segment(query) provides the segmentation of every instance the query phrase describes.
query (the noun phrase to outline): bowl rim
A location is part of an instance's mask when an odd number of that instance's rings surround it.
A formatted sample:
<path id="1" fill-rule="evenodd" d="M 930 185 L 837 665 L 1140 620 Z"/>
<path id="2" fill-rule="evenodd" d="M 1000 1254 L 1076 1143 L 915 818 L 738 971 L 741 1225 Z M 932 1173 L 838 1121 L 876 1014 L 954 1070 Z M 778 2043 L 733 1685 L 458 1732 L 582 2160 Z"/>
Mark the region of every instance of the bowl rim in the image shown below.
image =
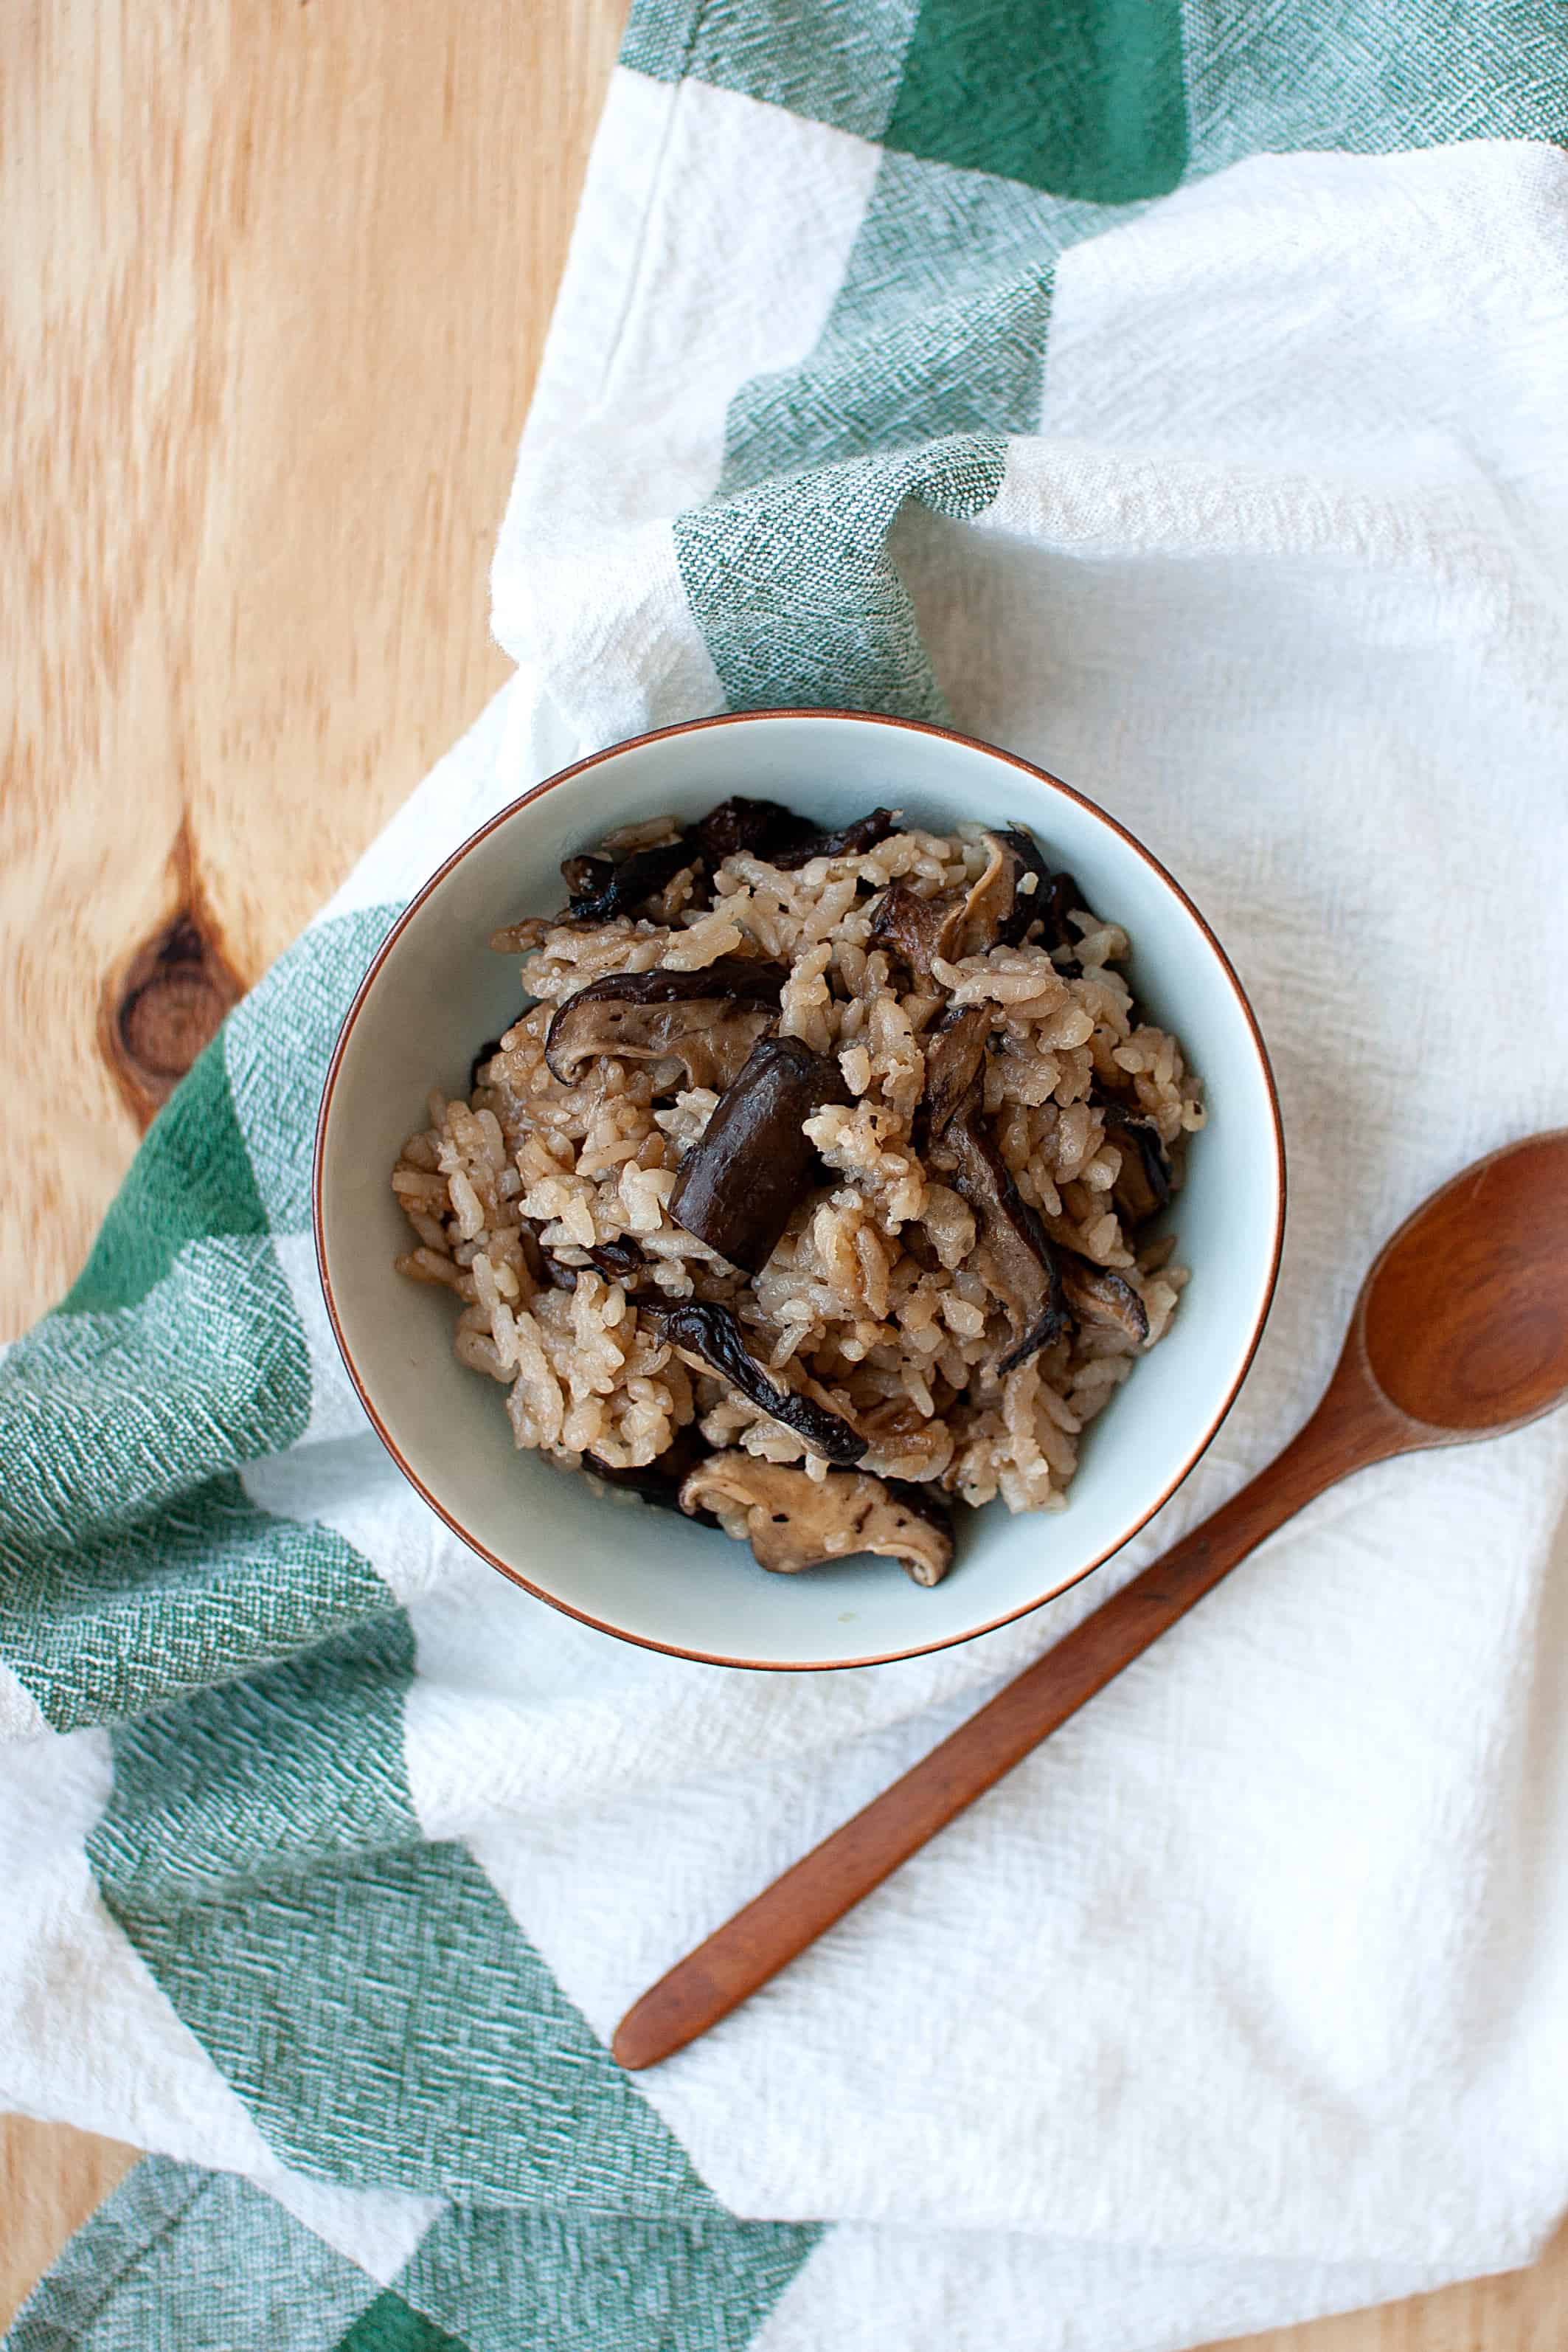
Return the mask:
<path id="1" fill-rule="evenodd" d="M 550 774 L 496 813 L 453 850 L 403 908 L 376 950 L 344 1015 L 329 1065 L 316 1120 L 311 1166 L 311 1225 L 318 1273 L 334 1339 L 360 1402 L 388 1454 L 422 1500 L 468 1549 L 535 1599 L 603 1634 L 656 1653 L 706 1665 L 778 1674 L 840 1672 L 904 1662 L 960 1646 L 1016 1622 L 1075 1588 L 1134 1539 L 1187 1479 L 1227 1420 L 1251 1369 L 1274 1300 L 1282 1255 L 1287 1202 L 1287 1168 L 1279 1091 L 1261 1030 L 1235 968 L 1208 920 L 1163 863 L 1099 803 L 1033 761 L 954 729 L 873 712 L 808 706 L 724 712 L 643 731 L 601 749 Z M 559 785 L 641 746 L 708 730 L 805 717 L 927 735 L 987 754 L 1079 805 L 1110 830 L 1151 869 L 1196 922 L 1237 1003 L 1261 1070 L 1270 1120 L 1273 1224 L 1267 1278 L 1239 1366 L 1207 1428 L 1165 1487 L 1122 1534 L 1071 1576 L 1028 1602 L 961 1633 L 868 1656 L 824 1661 L 754 1660 L 684 1647 L 610 1624 L 535 1583 L 490 1550 L 434 1495 L 406 1459 L 383 1422 L 356 1364 L 340 1320 L 327 1262 L 323 1207 L 325 1140 L 340 1066 L 359 1015 L 404 929 L 455 868 L 494 831 Z"/>

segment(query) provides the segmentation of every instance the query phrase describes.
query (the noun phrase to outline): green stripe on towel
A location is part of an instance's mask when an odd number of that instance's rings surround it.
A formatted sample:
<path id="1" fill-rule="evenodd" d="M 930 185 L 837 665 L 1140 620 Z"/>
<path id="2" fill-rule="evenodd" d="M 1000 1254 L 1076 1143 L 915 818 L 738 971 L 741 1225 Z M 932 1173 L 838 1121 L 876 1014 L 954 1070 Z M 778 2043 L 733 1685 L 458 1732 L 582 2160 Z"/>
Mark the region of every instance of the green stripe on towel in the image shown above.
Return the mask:
<path id="1" fill-rule="evenodd" d="M 421 2309 L 461 2328 L 472 2352 L 518 2352 L 523 2346 L 545 2352 L 742 2352 L 822 2235 L 820 2225 L 740 2221 L 716 2212 L 707 2220 L 657 2224 L 644 2220 L 457 2208 L 437 2219 L 397 2283 L 400 2292 Z"/>
<path id="2" fill-rule="evenodd" d="M 903 56 L 915 28 L 918 0 L 635 0 L 621 52 L 622 64 L 667 82 L 687 78 L 738 92 L 872 141 L 882 138 L 896 100 Z"/>
<path id="3" fill-rule="evenodd" d="M 1058 194 L 1115 204 L 1148 197 L 1251 154 L 1333 149 L 1381 152 L 1481 137 L 1568 141 L 1568 56 L 1559 0 L 1416 0 L 1394 26 L 1384 0 L 1301 0 L 1292 6 L 1260 8 L 1253 0 L 635 0 L 621 55 L 624 65 L 670 83 L 687 78 L 775 104 L 907 154 L 1000 175 Z"/>
<path id="4" fill-rule="evenodd" d="M 378 2291 L 372 2280 L 293 2218 L 269 2196 L 238 2177 L 150 2158 L 140 2164 L 72 2239 L 57 2264 L 32 2295 L 5 2340 L 5 2352 L 334 2352 Z"/>
<path id="5" fill-rule="evenodd" d="M 331 1529 L 273 1515 L 252 1505 L 236 1475 L 202 1477 L 149 1517 L 86 1524 L 78 1538 L 52 1540 L 6 1524 L 0 1502 L 0 1652 L 57 1731 L 118 1720 L 238 1675 L 387 1607 L 388 1589 L 372 1566 Z"/>
<path id="6" fill-rule="evenodd" d="M 884 140 L 888 148 L 1006 177 L 1063 195 L 1118 205 L 1166 193 L 1179 184 L 1186 163 L 1186 117 L 1179 0 L 924 0 Z"/>
<path id="7" fill-rule="evenodd" d="M 571 2005 L 465 1848 L 446 1843 L 421 1846 L 403 1764 L 402 1708 L 414 1664 L 407 1622 L 389 1614 L 281 1665 L 143 1717 L 114 1737 L 115 1789 L 89 1851 L 104 1899 L 175 2009 L 244 2100 L 282 2162 L 351 2184 L 658 2217 L 712 2218 L 720 2210 L 674 2139 Z"/>
<path id="8" fill-rule="evenodd" d="M 156 1118 L 112 1203 L 83 1271 L 62 1304 L 61 1313 L 99 1312 L 128 1307 L 143 1300 L 170 1273 L 185 1245 L 220 1236 L 265 1234 L 267 1220 L 229 1094 L 221 1029 Z"/>
<path id="9" fill-rule="evenodd" d="M 888 530 L 907 501 L 957 519 L 977 513 L 997 496 L 1006 459 L 1001 436 L 970 435 L 816 470 L 684 515 L 674 528 L 683 583 L 733 709 L 797 704 L 832 705 L 940 721 L 947 709 L 921 643 L 912 604 L 886 547 Z"/>
<path id="10" fill-rule="evenodd" d="M 462 2338 L 446 2332 L 412 2308 L 402 2297 L 390 2290 L 378 2296 L 334 2347 L 334 2352 L 469 2352 Z"/>

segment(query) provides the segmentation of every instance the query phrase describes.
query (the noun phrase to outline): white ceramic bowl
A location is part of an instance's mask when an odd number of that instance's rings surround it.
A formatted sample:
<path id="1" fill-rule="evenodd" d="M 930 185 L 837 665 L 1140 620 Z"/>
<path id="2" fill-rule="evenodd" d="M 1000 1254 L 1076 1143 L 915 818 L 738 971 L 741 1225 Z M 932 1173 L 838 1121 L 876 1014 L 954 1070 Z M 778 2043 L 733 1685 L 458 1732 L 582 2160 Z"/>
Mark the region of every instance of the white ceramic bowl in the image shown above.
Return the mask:
<path id="1" fill-rule="evenodd" d="M 1235 1398 L 1260 1336 L 1274 1286 L 1282 1234 L 1284 1177 L 1278 1106 L 1262 1041 L 1234 971 L 1200 914 L 1150 854 L 1088 800 L 1021 761 L 950 732 L 855 713 L 739 713 L 653 734 L 616 746 L 543 782 L 459 847 L 413 900 L 378 951 L 349 1012 L 326 1081 L 315 1150 L 315 1234 L 329 1310 L 350 1375 L 381 1436 L 419 1494 L 468 1544 L 529 1592 L 619 1637 L 707 1662 L 793 1670 L 883 1662 L 965 1641 L 1054 1598 L 1124 1545 L 1192 1470 Z M 560 861 L 612 827 L 670 812 L 691 818 L 736 792 L 783 801 L 826 826 L 839 825 L 880 802 L 939 832 L 965 820 L 1025 823 L 1082 884 L 1090 905 L 1126 927 L 1135 946 L 1130 977 L 1153 1019 L 1177 1033 L 1205 1085 L 1208 1113 L 1172 1213 L 1193 1278 L 1171 1329 L 1089 1431 L 1065 1510 L 1013 1517 L 998 1504 L 962 1520 L 958 1561 L 941 1585 L 917 1589 L 892 1561 L 837 1563 L 787 1578 L 763 1572 L 745 1547 L 653 1508 L 611 1501 L 514 1446 L 500 1390 L 454 1358 L 448 1295 L 399 1278 L 391 1262 L 409 1243 L 388 1179 L 432 1084 L 459 1094 L 476 1045 L 517 1016 L 517 964 L 486 945 L 500 924 L 561 906 Z"/>

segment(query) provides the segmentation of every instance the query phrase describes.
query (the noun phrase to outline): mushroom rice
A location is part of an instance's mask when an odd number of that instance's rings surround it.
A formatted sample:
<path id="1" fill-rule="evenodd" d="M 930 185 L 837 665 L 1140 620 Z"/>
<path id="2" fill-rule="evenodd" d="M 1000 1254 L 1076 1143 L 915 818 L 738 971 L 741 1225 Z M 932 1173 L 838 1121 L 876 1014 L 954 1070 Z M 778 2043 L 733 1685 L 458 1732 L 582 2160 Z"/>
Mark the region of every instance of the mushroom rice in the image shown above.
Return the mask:
<path id="1" fill-rule="evenodd" d="M 563 866 L 569 907 L 497 932 L 491 945 L 520 959 L 525 1008 L 476 1058 L 467 1101 L 431 1098 L 428 1128 L 408 1139 L 391 1180 L 415 1237 L 398 1271 L 455 1293 L 458 1358 L 502 1385 L 517 1446 L 748 1538 L 763 1567 L 784 1571 L 867 1550 L 897 1559 L 918 1583 L 936 1583 L 953 1559 L 952 1501 L 1030 1511 L 1064 1504 L 1082 1429 L 1168 1326 L 1186 1275 L 1144 1229 L 1178 1187 L 1186 1137 L 1204 1123 L 1200 1093 L 1174 1036 L 1143 1021 L 1121 971 L 1129 942 L 1021 828 L 920 832 L 883 808 L 831 835 L 770 802 L 734 799 L 684 829 L 667 819 L 622 829 Z"/>

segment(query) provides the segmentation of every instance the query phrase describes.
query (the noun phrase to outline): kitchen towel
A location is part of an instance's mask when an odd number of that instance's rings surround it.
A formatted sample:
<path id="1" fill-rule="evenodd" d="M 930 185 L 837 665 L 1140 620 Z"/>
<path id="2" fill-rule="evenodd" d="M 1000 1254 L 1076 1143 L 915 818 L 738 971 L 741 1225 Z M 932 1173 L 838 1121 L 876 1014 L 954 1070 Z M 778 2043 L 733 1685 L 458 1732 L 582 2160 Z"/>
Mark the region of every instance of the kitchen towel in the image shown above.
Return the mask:
<path id="1" fill-rule="evenodd" d="M 1568 1108 L 1568 40 L 1555 0 L 639 0 L 609 102 L 494 570 L 494 623 L 517 675 L 209 1049 L 152 1129 L 71 1295 L 0 1363 L 0 2105 L 119 2135 L 153 2152 L 74 2242 L 15 2328 L 14 2351 L 469 2347 L 471 2352 L 1158 2352 L 1530 2261 L 1568 2202 L 1567 1421 L 1374 1470 L 1322 1500 L 1033 1759 L 720 2032 L 634 2082 L 605 2053 L 616 2017 L 662 1969 L 1276 1451 L 1323 1382 L 1364 1264 L 1395 1222 L 1465 1161 Z M 945 1655 L 835 1677 L 730 1675 L 618 1645 L 506 1586 L 423 1509 L 366 1429 L 327 1335 L 307 1228 L 311 1118 L 334 1031 L 394 910 L 465 834 L 552 767 L 637 730 L 726 708 L 844 704 L 951 722 L 1039 760 L 1106 804 L 1181 876 L 1232 950 L 1274 1051 L 1291 1157 L 1292 1219 L 1278 1307 L 1244 1399 L 1189 1485 L 1118 1561 L 1041 1615 Z"/>

